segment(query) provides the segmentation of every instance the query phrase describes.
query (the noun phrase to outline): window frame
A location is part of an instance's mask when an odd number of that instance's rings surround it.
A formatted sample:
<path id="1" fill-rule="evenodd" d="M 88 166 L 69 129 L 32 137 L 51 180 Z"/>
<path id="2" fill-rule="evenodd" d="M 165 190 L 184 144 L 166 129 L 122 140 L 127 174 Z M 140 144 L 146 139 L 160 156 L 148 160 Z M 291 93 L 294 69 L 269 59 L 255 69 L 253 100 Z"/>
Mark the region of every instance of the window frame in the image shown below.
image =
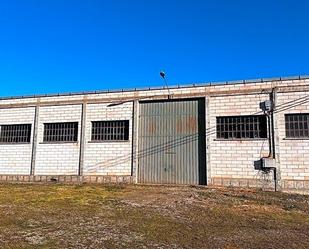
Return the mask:
<path id="1" fill-rule="evenodd" d="M 236 115 L 232 116 L 216 116 L 216 140 L 231 141 L 241 141 L 264 140 L 268 139 L 268 119 L 267 115 Z M 245 123 L 246 119 L 254 118 L 258 118 L 258 122 L 252 121 Z M 230 120 L 226 123 L 227 119 L 236 119 L 236 122 L 230 122 Z M 257 132 L 258 133 L 258 137 L 251 136 L 251 132 L 253 134 Z M 225 119 L 224 122 L 219 122 L 219 119 Z M 239 133 L 239 136 L 234 136 L 235 133 Z M 223 131 L 219 126 L 224 126 Z M 226 124 L 228 128 L 226 131 Z M 240 120 L 238 123 L 238 118 Z M 229 135 L 232 134 L 232 136 Z M 245 134 L 245 136 L 242 135 Z M 236 125 L 236 130 L 235 128 Z"/>
<path id="2" fill-rule="evenodd" d="M 91 121 L 91 128 L 90 141 L 88 142 L 94 143 L 115 142 L 126 142 L 130 141 L 130 120 L 97 120 L 95 121 Z M 122 129 L 121 125 L 120 127 L 115 124 L 115 126 L 113 127 L 109 126 L 108 123 L 115 123 L 118 122 L 124 122 L 123 133 L 113 134 L 113 129 L 118 128 Z M 99 124 L 102 123 L 106 123 L 105 127 L 104 125 L 100 127 L 95 127 L 94 124 Z M 104 134 L 104 129 L 111 129 L 109 134 Z M 120 138 L 115 139 L 111 139 L 114 136 L 120 136 Z M 106 136 L 110 137 L 110 139 L 104 139 L 103 137 Z M 123 139 L 121 137 L 122 135 Z"/>
<path id="3" fill-rule="evenodd" d="M 61 143 L 76 143 L 78 142 L 79 130 L 79 122 L 72 122 L 68 121 L 70 122 L 53 122 L 43 123 L 43 141 L 42 143 L 54 144 Z M 55 125 L 53 126 L 60 125 L 64 125 L 66 124 L 71 124 L 75 126 L 71 127 L 66 127 L 64 128 L 54 129 L 54 132 L 54 134 L 46 134 L 47 132 L 47 127 L 45 126 L 51 125 Z M 57 132 L 55 132 L 55 130 L 59 130 L 63 132 L 64 133 L 64 131 L 67 129 L 73 129 L 73 134 L 61 134 L 57 134 Z M 74 138 L 72 140 L 68 139 L 68 140 L 62 138 L 70 138 L 70 136 Z M 51 137 L 53 136 L 57 139 L 51 139 L 47 137 Z M 51 130 L 52 132 L 52 129 L 48 129 Z M 61 138 L 63 139 L 58 139 Z"/>
<path id="4" fill-rule="evenodd" d="M 32 128 L 32 124 L 30 123 L 24 123 L 22 124 L 4 124 L 0 125 L 0 144 L 30 144 L 31 142 Z M 2 137 L 3 133 L 3 127 L 13 127 L 16 126 L 25 126 L 29 129 L 25 129 L 22 131 L 27 133 L 23 136 L 19 136 L 16 133 L 20 132 L 22 130 L 12 130 L 9 132 L 8 133 L 10 134 L 5 134 L 7 136 Z M 8 135 L 12 135 L 11 134 L 14 134 L 13 138 L 10 138 L 6 140 L 14 140 L 22 137 L 26 137 L 26 141 L 2 141 L 2 139 L 5 140 L 5 138 L 7 138 Z"/>
<path id="5" fill-rule="evenodd" d="M 286 113 L 288 114 L 284 114 L 285 130 L 285 139 L 294 140 L 305 140 L 309 139 L 309 113 Z M 299 118 L 292 120 L 288 120 L 288 118 L 294 117 L 298 117 L 296 116 L 300 116 L 303 118 L 299 119 Z M 298 133 L 298 136 L 295 136 L 296 133 Z M 297 123 L 297 129 L 295 126 Z M 293 136 L 290 135 L 293 134 Z"/>

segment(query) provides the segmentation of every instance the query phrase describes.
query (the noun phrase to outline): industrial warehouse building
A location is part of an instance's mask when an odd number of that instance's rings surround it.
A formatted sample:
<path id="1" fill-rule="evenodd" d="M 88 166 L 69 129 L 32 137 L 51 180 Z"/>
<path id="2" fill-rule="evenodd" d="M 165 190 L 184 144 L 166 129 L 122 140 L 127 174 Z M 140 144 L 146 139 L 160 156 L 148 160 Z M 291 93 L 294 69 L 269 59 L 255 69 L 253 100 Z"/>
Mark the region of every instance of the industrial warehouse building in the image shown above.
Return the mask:
<path id="1" fill-rule="evenodd" d="M 21 182 L 38 181 L 83 182 L 124 182 L 166 184 L 223 185 L 257 187 L 273 187 L 277 184 L 278 189 L 288 189 L 309 190 L 309 76 L 268 79 L 188 85 L 165 88 L 141 89 L 114 91 L 4 98 L 0 99 L 0 181 L 17 181 Z"/>

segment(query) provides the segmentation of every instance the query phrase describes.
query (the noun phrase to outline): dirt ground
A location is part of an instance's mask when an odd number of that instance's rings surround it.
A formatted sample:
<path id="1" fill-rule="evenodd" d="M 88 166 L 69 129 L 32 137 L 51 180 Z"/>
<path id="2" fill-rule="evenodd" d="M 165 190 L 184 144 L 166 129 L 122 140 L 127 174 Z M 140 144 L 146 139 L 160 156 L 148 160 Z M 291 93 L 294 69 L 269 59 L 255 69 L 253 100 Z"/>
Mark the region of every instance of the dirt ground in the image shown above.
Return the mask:
<path id="1" fill-rule="evenodd" d="M 0 188 L 0 248 L 227 248 L 309 248 L 309 196 L 230 188 L 145 186 L 62 185 L 58 184 L 35 185 L 15 184 L 2 184 Z"/>

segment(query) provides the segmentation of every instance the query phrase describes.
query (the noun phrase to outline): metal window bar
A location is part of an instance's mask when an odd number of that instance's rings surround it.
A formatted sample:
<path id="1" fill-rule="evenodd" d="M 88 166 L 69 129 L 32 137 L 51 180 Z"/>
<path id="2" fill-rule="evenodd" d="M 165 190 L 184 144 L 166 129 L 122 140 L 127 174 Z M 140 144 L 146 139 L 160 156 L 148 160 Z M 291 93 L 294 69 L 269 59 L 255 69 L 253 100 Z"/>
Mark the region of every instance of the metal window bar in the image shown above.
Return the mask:
<path id="1" fill-rule="evenodd" d="M 286 137 L 289 138 L 309 138 L 309 114 L 286 114 L 285 117 Z"/>
<path id="2" fill-rule="evenodd" d="M 248 139 L 267 138 L 267 120 L 265 115 L 257 115 L 253 116 L 235 116 L 221 117 L 217 117 L 217 139 Z"/>
<path id="3" fill-rule="evenodd" d="M 94 141 L 125 141 L 129 139 L 129 120 L 117 120 L 115 121 L 93 121 L 92 124 L 92 133 L 91 140 Z"/>
<path id="4" fill-rule="evenodd" d="M 44 126 L 44 130 L 43 141 L 46 142 L 75 142 L 77 141 L 78 133 L 78 122 L 67 122 L 63 123 L 45 123 Z"/>
<path id="5" fill-rule="evenodd" d="M 0 143 L 29 143 L 31 138 L 31 124 L 15 124 L 13 125 L 1 125 L 0 128 Z"/>

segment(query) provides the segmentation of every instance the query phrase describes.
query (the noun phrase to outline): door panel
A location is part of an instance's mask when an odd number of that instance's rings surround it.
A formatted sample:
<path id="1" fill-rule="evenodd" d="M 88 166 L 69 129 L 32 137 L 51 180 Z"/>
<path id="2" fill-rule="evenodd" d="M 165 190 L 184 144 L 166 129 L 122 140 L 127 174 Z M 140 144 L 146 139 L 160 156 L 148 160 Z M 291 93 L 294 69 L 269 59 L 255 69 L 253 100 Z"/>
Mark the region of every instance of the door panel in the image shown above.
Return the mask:
<path id="1" fill-rule="evenodd" d="M 139 131 L 139 149 L 138 153 L 139 163 L 138 181 L 144 183 L 160 183 L 183 184 L 204 184 L 206 181 L 206 167 L 205 163 L 206 159 L 205 139 L 205 108 L 204 99 L 195 99 L 193 100 L 177 100 L 167 101 L 145 102 L 140 102 Z"/>

